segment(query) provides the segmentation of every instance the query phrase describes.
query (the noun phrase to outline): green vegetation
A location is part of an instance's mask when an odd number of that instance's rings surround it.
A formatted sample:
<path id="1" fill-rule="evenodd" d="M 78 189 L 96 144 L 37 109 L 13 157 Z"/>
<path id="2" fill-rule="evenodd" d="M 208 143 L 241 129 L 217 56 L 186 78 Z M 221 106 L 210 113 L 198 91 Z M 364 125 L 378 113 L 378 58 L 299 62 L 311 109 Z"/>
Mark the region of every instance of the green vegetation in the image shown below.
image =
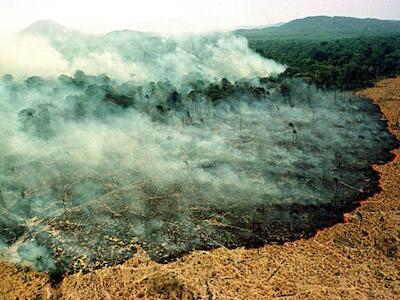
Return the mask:
<path id="1" fill-rule="evenodd" d="M 317 16 L 294 20 L 278 27 L 268 27 L 259 29 L 237 30 L 236 33 L 244 36 L 251 41 L 276 40 L 299 39 L 297 38 L 312 40 L 332 40 L 348 38 L 354 38 L 362 36 L 375 36 L 400 34 L 400 21 L 396 21 L 372 19 L 362 19 L 347 17 L 337 17 Z"/>
<path id="2" fill-rule="evenodd" d="M 288 66 L 286 74 L 291 75 L 298 75 L 314 83 L 321 88 L 357 89 L 372 85 L 374 81 L 383 77 L 389 77 L 400 74 L 400 35 L 394 36 L 386 36 L 362 38 L 357 38 L 329 41 L 292 40 L 280 41 L 264 41 L 250 42 L 250 47 L 265 57 L 270 58 L 285 64 Z"/>
<path id="3" fill-rule="evenodd" d="M 400 74 L 400 21 L 388 21 L 372 19 L 360 19 L 344 17 L 309 17 L 304 19 L 292 21 L 279 27 L 235 31 L 248 39 L 250 47 L 263 56 L 277 61 L 287 65 L 286 75 L 297 75 L 316 84 L 318 88 L 338 89 L 356 89 L 372 85 L 374 81 L 383 77 L 390 77 Z"/>

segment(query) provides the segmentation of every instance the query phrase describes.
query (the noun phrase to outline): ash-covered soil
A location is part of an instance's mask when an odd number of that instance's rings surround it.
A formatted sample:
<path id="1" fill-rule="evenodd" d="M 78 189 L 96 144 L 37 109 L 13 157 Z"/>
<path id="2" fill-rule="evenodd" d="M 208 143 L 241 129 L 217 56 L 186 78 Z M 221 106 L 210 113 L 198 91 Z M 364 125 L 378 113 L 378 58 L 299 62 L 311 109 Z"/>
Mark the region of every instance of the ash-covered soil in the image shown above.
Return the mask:
<path id="1" fill-rule="evenodd" d="M 347 94 L 320 91 L 298 79 L 257 79 L 252 82 L 238 81 L 233 84 L 224 79 L 216 83 L 188 84 L 179 91 L 168 83 L 150 83 L 144 87 L 132 82 L 119 84 L 103 76 L 90 76 L 77 72 L 73 78 L 64 75 L 56 79 L 31 78 L 23 82 L 3 82 L 3 96 L 8 97 L 6 117 L 18 116 L 19 127 L 11 126 L 2 134 L 9 137 L 2 150 L 5 158 L 0 165 L 3 171 L 1 201 L 1 237 L 11 261 L 30 262 L 40 270 L 62 270 L 69 273 L 91 270 L 122 263 L 134 255 L 138 244 L 152 260 L 165 263 L 196 250 L 206 250 L 214 248 L 259 247 L 267 243 L 280 243 L 311 236 L 319 229 L 340 222 L 344 213 L 355 208 L 359 200 L 379 191 L 378 176 L 370 166 L 376 163 L 384 163 L 392 158 L 390 151 L 399 144 L 389 131 L 378 107 L 366 99 Z M 15 146 L 23 144 L 23 150 L 16 151 Z M 43 103 L 43 97 L 48 97 L 49 103 Z M 29 96 L 30 106 L 24 107 Z M 18 101 L 12 106 L 15 96 Z"/>
<path id="2" fill-rule="evenodd" d="M 57 290 L 50 291 L 48 284 L 35 278 L 25 281 L 19 280 L 25 273 L 2 263 L 1 275 L 9 277 L 11 281 L 2 281 L 0 285 L 1 293 L 7 299 L 53 294 L 66 299 L 98 298 L 135 299 L 141 298 L 156 299 L 162 298 L 241 299 L 289 298 L 298 299 L 333 299 L 344 297 L 351 299 L 367 298 L 372 299 L 396 299 L 399 294 L 399 243 L 400 229 L 398 221 L 399 217 L 400 181 L 399 150 L 395 150 L 396 158 L 388 164 L 374 167 L 381 175 L 380 184 L 383 191 L 363 202 L 361 207 L 354 212 L 346 215 L 345 222 L 323 230 L 310 239 L 285 243 L 284 245 L 269 245 L 255 249 L 230 249 L 222 248 L 208 252 L 197 251 L 188 256 L 168 264 L 158 264 L 150 260 L 142 252 L 122 265 L 96 271 L 86 275 L 78 274 L 66 277 Z M 390 123 L 391 131 L 400 138 L 398 119 L 400 108 L 400 78 L 381 81 L 376 87 L 362 92 L 363 96 L 372 97 L 380 106 Z M 36 289 L 26 288 L 33 285 Z"/>

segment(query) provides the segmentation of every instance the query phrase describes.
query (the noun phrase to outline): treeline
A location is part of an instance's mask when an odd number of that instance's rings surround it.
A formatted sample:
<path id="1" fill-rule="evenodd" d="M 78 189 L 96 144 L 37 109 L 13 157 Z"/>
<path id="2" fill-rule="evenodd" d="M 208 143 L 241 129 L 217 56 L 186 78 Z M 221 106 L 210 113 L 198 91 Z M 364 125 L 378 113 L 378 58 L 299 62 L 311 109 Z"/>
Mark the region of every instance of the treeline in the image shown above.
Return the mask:
<path id="1" fill-rule="evenodd" d="M 61 119 L 67 120 L 106 119 L 122 112 L 126 109 L 131 109 L 148 114 L 155 120 L 162 121 L 167 121 L 171 113 L 186 123 L 192 122 L 195 113 L 202 121 L 201 110 L 207 110 L 224 102 L 230 102 L 234 99 L 240 99 L 244 101 L 258 101 L 270 95 L 270 91 L 275 90 L 282 96 L 286 98 L 289 88 L 287 84 L 283 84 L 279 78 L 269 78 L 255 79 L 255 82 L 244 80 L 232 82 L 225 78 L 211 82 L 200 80 L 185 83 L 180 86 L 175 86 L 168 81 L 147 83 L 130 81 L 120 83 L 103 74 L 95 76 L 86 74 L 78 69 L 73 76 L 61 75 L 57 78 L 46 78 L 38 76 L 32 76 L 24 80 L 14 80 L 13 75 L 7 74 L 0 78 L 0 86 L 7 90 L 14 102 L 22 102 L 29 94 L 32 99 L 30 106 L 22 109 L 18 113 L 21 129 L 43 139 L 49 139 L 54 133 L 53 125 Z M 42 95 L 36 98 L 31 95 Z"/>
<path id="2" fill-rule="evenodd" d="M 377 80 L 384 77 L 392 77 L 400 74 L 400 35 L 392 35 L 394 36 L 368 37 L 363 37 L 330 41 L 290 40 L 268 40 L 263 41 L 259 40 L 249 42 L 250 47 L 264 57 L 273 59 L 287 65 L 286 75 L 298 75 L 315 84 L 320 88 L 334 89 L 334 88 L 350 90 L 367 87 L 372 85 Z"/>

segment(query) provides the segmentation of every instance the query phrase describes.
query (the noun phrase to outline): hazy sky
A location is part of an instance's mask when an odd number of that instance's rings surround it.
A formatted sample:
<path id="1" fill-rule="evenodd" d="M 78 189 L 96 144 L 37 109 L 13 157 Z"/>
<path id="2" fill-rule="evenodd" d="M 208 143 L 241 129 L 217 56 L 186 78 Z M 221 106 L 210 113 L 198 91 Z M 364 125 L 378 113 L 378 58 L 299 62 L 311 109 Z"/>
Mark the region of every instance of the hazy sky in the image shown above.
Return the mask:
<path id="1" fill-rule="evenodd" d="M 179 0 L 146 0 L 142 1 L 124 0 L 0 0 L 0 28 L 5 31 L 16 31 L 26 27 L 38 19 L 52 19 L 62 24 L 89 32 L 101 32 L 118 29 L 130 29 L 160 31 L 202 31 L 230 29 L 242 25 L 256 25 L 269 24 L 314 15 L 337 15 L 363 17 L 372 17 L 386 19 L 400 19 L 400 0 L 219 0 L 203 0 L 199 1 Z"/>

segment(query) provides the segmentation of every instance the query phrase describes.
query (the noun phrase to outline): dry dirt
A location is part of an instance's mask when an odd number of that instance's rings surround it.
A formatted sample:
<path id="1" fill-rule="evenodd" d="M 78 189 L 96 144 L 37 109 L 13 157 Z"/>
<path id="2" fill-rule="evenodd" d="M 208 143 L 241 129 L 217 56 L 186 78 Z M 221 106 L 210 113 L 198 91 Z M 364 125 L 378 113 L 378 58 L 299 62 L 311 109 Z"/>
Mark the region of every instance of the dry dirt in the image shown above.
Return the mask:
<path id="1" fill-rule="evenodd" d="M 51 286 L 49 278 L 44 274 L 36 273 L 0 262 L 0 299 L 192 299 L 343 299 L 400 299 L 400 149 L 396 149 L 396 159 L 385 165 L 373 167 L 381 174 L 382 192 L 368 199 L 354 212 L 345 216 L 344 222 L 318 232 L 314 237 L 307 240 L 300 240 L 282 245 L 270 245 L 257 249 L 240 249 L 230 250 L 222 248 L 211 251 L 198 251 L 175 262 L 163 265 L 150 261 L 142 252 L 122 265 L 112 267 L 85 274 L 77 274 L 67 277 L 57 286 Z M 382 80 L 375 87 L 357 93 L 371 98 L 378 103 L 389 122 L 392 132 L 400 138 L 400 78 Z"/>

